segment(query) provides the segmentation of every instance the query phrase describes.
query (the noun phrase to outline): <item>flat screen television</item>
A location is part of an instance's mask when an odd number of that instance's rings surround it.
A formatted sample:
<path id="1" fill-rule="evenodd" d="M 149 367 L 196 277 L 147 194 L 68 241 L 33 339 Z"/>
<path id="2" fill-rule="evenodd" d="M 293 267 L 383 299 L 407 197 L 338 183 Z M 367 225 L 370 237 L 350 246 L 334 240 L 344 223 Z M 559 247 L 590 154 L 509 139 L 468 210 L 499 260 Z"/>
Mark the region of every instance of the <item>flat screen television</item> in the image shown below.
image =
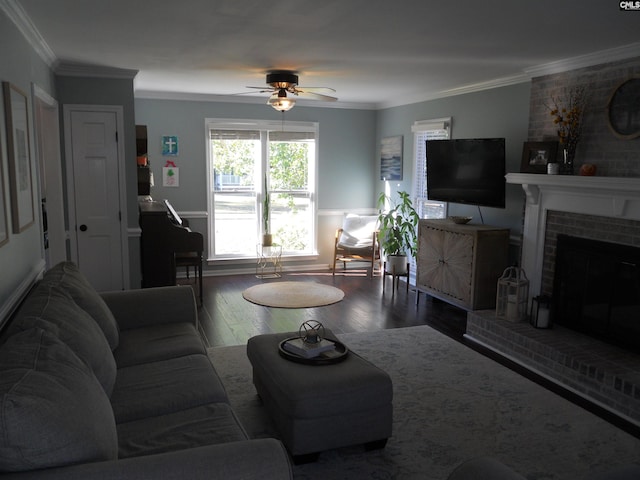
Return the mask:
<path id="1" fill-rule="evenodd" d="M 505 138 L 487 138 L 485 139 L 466 139 L 432 140 L 426 140 L 427 195 L 430 200 L 500 208 L 505 208 Z"/>

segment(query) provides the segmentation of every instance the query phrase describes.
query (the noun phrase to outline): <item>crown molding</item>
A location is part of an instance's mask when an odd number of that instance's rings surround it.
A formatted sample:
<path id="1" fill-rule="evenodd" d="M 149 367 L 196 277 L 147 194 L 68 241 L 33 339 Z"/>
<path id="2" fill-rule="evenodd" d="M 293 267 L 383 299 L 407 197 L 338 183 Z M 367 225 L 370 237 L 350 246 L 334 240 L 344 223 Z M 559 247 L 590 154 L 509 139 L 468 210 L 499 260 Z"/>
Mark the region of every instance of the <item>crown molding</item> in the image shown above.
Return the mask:
<path id="1" fill-rule="evenodd" d="M 473 93 L 491 89 L 513 85 L 530 81 L 536 77 L 560 73 L 601 64 L 624 60 L 640 56 L 640 42 L 627 45 L 548 63 L 524 69 L 523 73 L 507 77 L 500 78 L 441 91 L 430 95 L 405 97 L 392 102 L 380 102 L 376 107 L 380 109 L 406 105 L 469 93 Z"/>
<path id="2" fill-rule="evenodd" d="M 601 64 L 604 64 L 640 56 L 640 42 L 613 48 L 579 56 L 543 64 L 525 69 L 524 72 L 532 78 L 548 75 L 560 73 Z"/>
<path id="3" fill-rule="evenodd" d="M 57 61 L 57 57 L 37 29 L 21 5 L 15 0 L 0 0 L 0 8 L 14 24 L 23 35 L 27 41 L 36 52 L 49 67 L 53 67 Z"/>
<path id="4" fill-rule="evenodd" d="M 55 74 L 59 76 L 84 77 L 115 78 L 113 79 L 134 79 L 139 70 L 117 68 L 83 64 L 67 64 L 61 63 L 55 67 Z"/>
<path id="5" fill-rule="evenodd" d="M 512 76 L 499 78 L 491 80 L 440 91 L 427 95 L 417 95 L 400 98 L 395 101 L 389 101 L 378 103 L 376 108 L 382 109 L 418 103 L 433 100 L 470 93 L 474 93 L 491 89 L 523 83 L 530 81 L 531 77 L 525 74 L 519 74 Z"/>

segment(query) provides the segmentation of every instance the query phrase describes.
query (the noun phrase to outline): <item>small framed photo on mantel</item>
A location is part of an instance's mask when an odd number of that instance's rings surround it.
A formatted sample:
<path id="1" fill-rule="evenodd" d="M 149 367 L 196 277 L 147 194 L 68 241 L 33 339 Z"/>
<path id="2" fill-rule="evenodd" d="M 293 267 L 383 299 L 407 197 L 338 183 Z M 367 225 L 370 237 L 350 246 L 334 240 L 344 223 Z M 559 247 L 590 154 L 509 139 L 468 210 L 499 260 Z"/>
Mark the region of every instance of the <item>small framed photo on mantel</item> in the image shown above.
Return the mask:
<path id="1" fill-rule="evenodd" d="M 547 142 L 524 142 L 520 173 L 524 173 L 547 174 L 547 164 L 556 162 L 557 158 L 558 145 L 558 141 L 551 141 Z"/>

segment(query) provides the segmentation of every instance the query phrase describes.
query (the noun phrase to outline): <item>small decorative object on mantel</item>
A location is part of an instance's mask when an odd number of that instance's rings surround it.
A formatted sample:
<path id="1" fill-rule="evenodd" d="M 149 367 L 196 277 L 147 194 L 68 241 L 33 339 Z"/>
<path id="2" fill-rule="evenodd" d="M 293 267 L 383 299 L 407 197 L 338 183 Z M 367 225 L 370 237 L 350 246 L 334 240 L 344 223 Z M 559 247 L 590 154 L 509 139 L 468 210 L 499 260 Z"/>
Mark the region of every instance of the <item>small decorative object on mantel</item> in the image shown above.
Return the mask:
<path id="1" fill-rule="evenodd" d="M 514 266 L 506 268 L 498 281 L 497 289 L 496 308 L 496 317 L 514 322 L 521 321 L 527 313 L 529 282 L 523 269 Z"/>
<path id="2" fill-rule="evenodd" d="M 563 152 L 561 171 L 562 174 L 573 175 L 573 167 L 577 145 L 580 139 L 584 114 L 587 106 L 587 91 L 585 86 L 575 86 L 566 91 L 564 97 L 551 97 L 552 105 L 548 107 L 553 118 L 553 122 L 557 128 L 557 133 Z"/>
<path id="3" fill-rule="evenodd" d="M 523 151 L 520 169 L 521 173 L 548 173 L 548 165 L 550 165 L 554 162 L 556 162 L 557 157 L 558 141 L 548 141 L 546 142 L 524 142 Z"/>
<path id="4" fill-rule="evenodd" d="M 579 173 L 582 176 L 594 176 L 596 173 L 596 167 L 594 164 L 586 163 L 580 166 Z"/>

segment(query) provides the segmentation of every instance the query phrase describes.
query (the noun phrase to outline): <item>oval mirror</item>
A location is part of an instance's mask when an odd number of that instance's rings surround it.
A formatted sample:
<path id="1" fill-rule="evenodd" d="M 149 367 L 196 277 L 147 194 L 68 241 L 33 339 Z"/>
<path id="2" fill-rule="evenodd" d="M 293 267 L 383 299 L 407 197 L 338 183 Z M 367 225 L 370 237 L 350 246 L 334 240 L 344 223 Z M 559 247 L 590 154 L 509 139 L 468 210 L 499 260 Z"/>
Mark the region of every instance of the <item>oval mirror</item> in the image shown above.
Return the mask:
<path id="1" fill-rule="evenodd" d="M 640 136 L 640 78 L 634 77 L 624 82 L 615 89 L 611 97 L 607 106 L 608 123 L 615 136 L 622 139 L 632 139 Z"/>

